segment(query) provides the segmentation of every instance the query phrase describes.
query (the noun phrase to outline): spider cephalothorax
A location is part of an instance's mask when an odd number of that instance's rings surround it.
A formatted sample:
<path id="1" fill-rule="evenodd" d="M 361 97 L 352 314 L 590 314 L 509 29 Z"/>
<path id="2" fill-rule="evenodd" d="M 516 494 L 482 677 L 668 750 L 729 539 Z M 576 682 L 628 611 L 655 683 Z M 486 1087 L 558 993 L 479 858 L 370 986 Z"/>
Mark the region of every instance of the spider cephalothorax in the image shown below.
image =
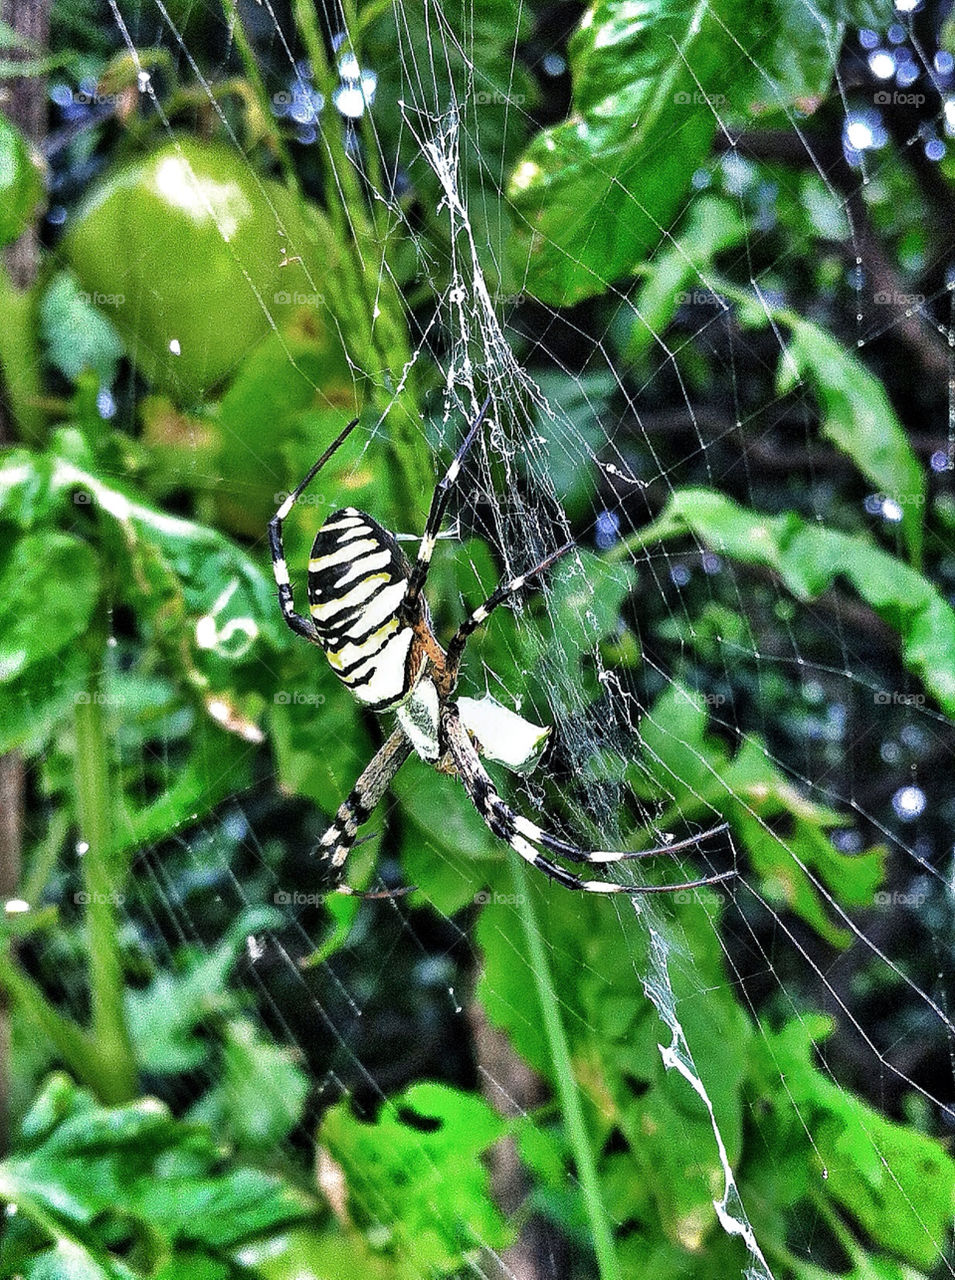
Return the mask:
<path id="1" fill-rule="evenodd" d="M 580 878 L 544 855 L 535 845 L 576 863 L 604 863 L 674 852 L 715 833 L 640 852 L 590 851 L 558 838 L 511 809 L 496 790 L 481 761 L 481 754 L 523 773 L 537 764 L 550 730 L 536 726 L 489 699 L 454 698 L 459 666 L 469 636 L 504 602 L 573 547 L 568 543 L 525 573 L 501 584 L 464 622 L 444 649 L 435 637 L 423 591 L 441 521 L 463 461 L 488 411 L 489 399 L 479 411 L 444 478 L 436 488 L 416 561 L 409 563 L 392 535 L 369 515 L 352 507 L 335 511 L 316 533 L 308 566 L 309 618 L 296 613 L 283 547 L 281 526 L 299 495 L 358 423 L 356 418 L 341 433 L 278 510 L 268 529 L 280 605 L 287 624 L 296 632 L 323 649 L 333 670 L 359 701 L 378 713 L 395 710 L 398 726 L 361 775 L 318 845 L 339 876 L 358 833 L 411 751 L 459 779 L 490 831 L 510 844 L 520 856 L 566 887 L 602 893 L 658 892 L 714 883 L 733 875 L 729 872 L 675 885 L 640 886 Z"/>

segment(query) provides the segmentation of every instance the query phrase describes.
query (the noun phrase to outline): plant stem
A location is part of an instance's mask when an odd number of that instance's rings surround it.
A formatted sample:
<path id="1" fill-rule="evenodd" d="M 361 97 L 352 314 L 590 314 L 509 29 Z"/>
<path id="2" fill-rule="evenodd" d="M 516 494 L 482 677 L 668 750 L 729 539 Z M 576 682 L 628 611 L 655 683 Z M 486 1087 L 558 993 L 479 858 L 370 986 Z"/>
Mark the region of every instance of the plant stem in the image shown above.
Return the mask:
<path id="1" fill-rule="evenodd" d="M 262 116 L 264 124 L 269 126 L 268 136 L 278 158 L 286 184 L 294 194 L 301 196 L 301 191 L 294 165 L 280 128 L 275 122 L 270 107 L 269 97 L 238 9 L 237 0 L 221 0 L 223 12 L 230 33 L 235 41 L 246 77 L 251 87 L 253 97 Z"/>
<path id="2" fill-rule="evenodd" d="M 530 966 L 536 985 L 558 1093 L 569 1143 L 574 1155 L 583 1195 L 585 1209 L 590 1223 L 601 1280 L 621 1280 L 622 1274 L 616 1252 L 612 1228 L 601 1197 L 595 1162 L 586 1129 L 578 1086 L 573 1074 L 567 1037 L 561 1019 L 558 1000 L 527 884 L 524 866 L 514 855 L 511 859 L 511 869 L 516 891 L 516 899 L 527 944 Z"/>
<path id="3" fill-rule="evenodd" d="M 20 895 L 33 907 L 40 901 L 61 855 L 68 832 L 70 819 L 68 808 L 65 806 L 56 810 L 52 813 L 47 832 L 37 843 L 32 853 L 28 877 L 25 881 Z"/>
<path id="4" fill-rule="evenodd" d="M 22 440 L 38 446 L 45 444 L 47 435 L 45 411 L 38 405 L 42 391 L 39 369 L 39 358 L 36 340 L 37 324 L 34 291 L 17 289 L 0 260 L 0 314 L 4 318 L 0 328 L 0 371 L 13 421 Z"/>
<path id="5" fill-rule="evenodd" d="M 69 1071 L 95 1091 L 101 1095 L 102 1072 L 97 1047 L 88 1034 L 78 1025 L 62 1015 L 52 1004 L 35 981 L 26 974 L 6 948 L 0 951 L 0 988 L 11 1001 L 50 1041 Z"/>
<path id="6" fill-rule="evenodd" d="M 119 943 L 119 908 L 126 882 L 126 858 L 114 858 L 111 847 L 112 815 L 108 769 L 109 750 L 97 680 L 93 679 L 88 701 L 77 703 L 75 710 L 76 755 L 75 760 L 75 788 L 80 839 L 88 846 L 83 857 L 84 883 L 87 897 L 86 914 L 90 952 L 89 965 L 92 1018 L 91 1032 L 100 1058 L 100 1077 L 96 1087 L 103 1101 L 118 1103 L 136 1096 L 136 1065 L 123 1011 L 123 971 Z M 90 670 L 97 671 L 96 657 Z"/>

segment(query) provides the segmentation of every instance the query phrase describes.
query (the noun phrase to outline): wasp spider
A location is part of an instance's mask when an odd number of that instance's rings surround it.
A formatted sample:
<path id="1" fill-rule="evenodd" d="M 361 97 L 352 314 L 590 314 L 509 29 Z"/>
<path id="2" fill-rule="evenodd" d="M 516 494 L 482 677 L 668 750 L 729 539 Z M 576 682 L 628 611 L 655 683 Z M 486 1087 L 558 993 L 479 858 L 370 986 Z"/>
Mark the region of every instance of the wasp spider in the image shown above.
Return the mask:
<path id="1" fill-rule="evenodd" d="M 296 613 L 283 546 L 282 525 L 298 497 L 358 423 L 350 422 L 283 503 L 269 525 L 270 547 L 280 607 L 291 630 L 322 648 L 333 670 L 359 701 L 377 713 L 396 711 L 397 726 L 360 776 L 319 843 L 319 852 L 333 867 L 338 892 L 352 892 L 342 883 L 343 867 L 358 833 L 411 753 L 458 778 L 488 828 L 531 864 L 568 889 L 602 893 L 638 894 L 688 889 L 729 879 L 733 871 L 672 885 L 628 885 L 577 876 L 546 856 L 540 849 L 575 863 L 599 864 L 672 853 L 726 829 L 721 827 L 680 842 L 638 852 L 590 851 L 557 837 L 513 810 L 497 791 L 480 758 L 482 754 L 522 773 L 536 764 L 550 730 L 535 726 L 488 698 L 477 700 L 454 696 L 460 664 L 468 638 L 498 606 L 547 569 L 573 545 L 568 543 L 525 573 L 501 584 L 462 624 L 444 649 L 435 637 L 423 591 L 442 519 L 465 457 L 487 413 L 490 397 L 484 404 L 434 494 L 416 562 L 409 564 L 394 536 L 369 515 L 352 507 L 336 510 L 316 533 L 308 566 L 309 618 Z"/>

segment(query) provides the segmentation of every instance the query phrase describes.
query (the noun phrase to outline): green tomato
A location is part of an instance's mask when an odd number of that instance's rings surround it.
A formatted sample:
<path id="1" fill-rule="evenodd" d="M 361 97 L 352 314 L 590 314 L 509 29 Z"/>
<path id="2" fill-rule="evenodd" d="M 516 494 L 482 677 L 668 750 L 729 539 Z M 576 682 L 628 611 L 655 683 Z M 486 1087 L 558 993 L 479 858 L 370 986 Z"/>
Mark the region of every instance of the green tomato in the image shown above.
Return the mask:
<path id="1" fill-rule="evenodd" d="M 20 131 L 0 114 L 0 248 L 16 240 L 30 221 L 43 196 L 43 185 L 39 168 L 32 158 L 30 146 Z"/>
<path id="2" fill-rule="evenodd" d="M 90 197 L 64 241 L 64 251 L 85 292 L 112 318 L 142 372 L 157 389 L 169 391 L 182 402 L 199 400 L 226 377 L 271 329 L 271 320 L 281 321 L 298 305 L 322 306 L 305 263 L 328 260 L 327 245 L 317 252 L 315 242 L 325 234 L 324 223 L 314 210 L 306 217 L 282 186 L 260 178 L 244 157 L 228 148 L 183 136 L 107 175 Z"/>

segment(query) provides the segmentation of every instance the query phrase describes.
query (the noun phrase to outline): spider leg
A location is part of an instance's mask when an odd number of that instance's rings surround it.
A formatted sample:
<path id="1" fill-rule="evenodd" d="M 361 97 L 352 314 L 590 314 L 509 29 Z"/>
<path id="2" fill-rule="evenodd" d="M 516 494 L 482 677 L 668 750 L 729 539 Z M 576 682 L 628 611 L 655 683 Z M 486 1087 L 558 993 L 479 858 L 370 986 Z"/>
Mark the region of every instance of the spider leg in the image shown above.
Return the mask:
<path id="1" fill-rule="evenodd" d="M 449 708 L 444 712 L 442 723 L 452 761 L 473 804 L 492 833 L 508 842 L 523 859 L 568 889 L 607 894 L 620 893 L 635 895 L 683 890 L 719 883 L 736 876 L 734 870 L 679 883 L 664 885 L 628 885 L 598 880 L 585 880 L 555 863 L 532 846 L 534 840 L 557 853 L 584 861 L 605 861 L 622 860 L 627 854 L 598 853 L 596 857 L 577 847 L 556 839 L 512 810 L 498 794 L 456 712 Z M 642 852 L 635 856 L 647 856 L 652 853 L 671 852 L 673 848 L 698 842 L 693 838 L 676 846 Z"/>
<path id="2" fill-rule="evenodd" d="M 728 830 L 728 823 L 723 823 L 704 832 L 666 845 L 659 845 L 645 850 L 629 851 L 589 850 L 555 836 L 515 811 L 499 796 L 495 796 L 503 821 L 511 823 L 520 835 L 560 856 L 577 863 L 606 864 L 673 854 L 687 848 L 694 847 Z M 720 873 L 717 879 L 727 878 L 734 873 Z"/>
<path id="3" fill-rule="evenodd" d="M 467 642 L 473 632 L 484 623 L 491 613 L 503 602 L 520 591 L 528 581 L 545 571 L 565 554 L 573 548 L 574 542 L 569 542 L 540 562 L 529 571 L 499 585 L 487 599 L 471 613 L 469 617 L 458 629 L 447 646 L 447 663 L 449 671 L 455 676 Z"/>
<path id="4" fill-rule="evenodd" d="M 324 862 L 329 862 L 335 873 L 334 891 L 352 895 L 357 892 L 341 882 L 345 862 L 356 841 L 358 829 L 369 817 L 387 790 L 396 773 L 411 753 L 412 745 L 401 729 L 396 729 L 362 772 L 352 790 L 336 812 L 335 819 L 318 842 L 317 851 Z M 380 897 L 397 895 L 390 892 L 382 894 L 363 894 L 358 896 Z M 402 893 L 411 889 L 401 889 Z"/>
<path id="5" fill-rule="evenodd" d="M 320 644 L 318 633 L 312 620 L 295 612 L 293 594 L 283 545 L 282 526 L 296 500 L 318 472 L 337 450 L 360 420 L 356 418 L 346 426 L 336 439 L 325 451 L 300 483 L 285 500 L 269 523 L 268 530 L 273 572 L 278 590 L 278 597 L 284 620 L 293 631 L 313 643 Z"/>
<path id="6" fill-rule="evenodd" d="M 435 488 L 424 532 L 421 539 L 417 558 L 412 568 L 403 604 L 404 616 L 409 619 L 414 617 L 418 600 L 424 587 L 438 533 L 451 495 L 451 491 L 458 478 L 463 460 L 471 446 L 483 422 L 491 402 L 490 394 L 485 400 L 443 478 Z"/>

